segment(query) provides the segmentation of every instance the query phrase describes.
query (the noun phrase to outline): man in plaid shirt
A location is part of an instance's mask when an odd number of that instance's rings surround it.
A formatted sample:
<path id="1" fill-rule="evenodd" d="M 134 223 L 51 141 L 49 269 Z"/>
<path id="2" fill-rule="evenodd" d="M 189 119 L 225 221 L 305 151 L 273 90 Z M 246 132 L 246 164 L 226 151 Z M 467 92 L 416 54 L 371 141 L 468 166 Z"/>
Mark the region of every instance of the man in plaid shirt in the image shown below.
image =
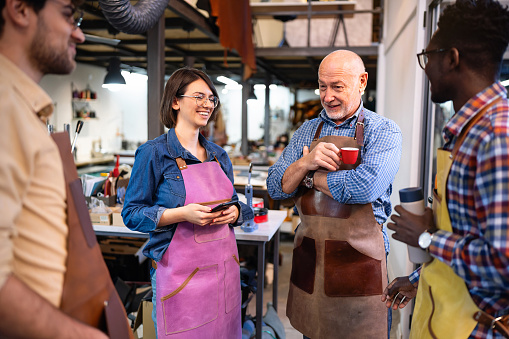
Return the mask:
<path id="1" fill-rule="evenodd" d="M 392 215 L 388 228 L 394 230 L 393 238 L 409 245 L 426 249 L 434 259 L 407 277 L 396 278 L 386 289 L 382 298 L 388 307 L 403 308 L 417 295 L 410 337 L 441 337 L 440 326 L 451 332 L 449 338 L 509 338 L 509 107 L 506 88 L 498 81 L 503 57 L 509 41 L 509 10 L 493 0 L 459 1 L 447 7 L 439 19 L 438 28 L 426 49 L 418 55 L 419 64 L 425 71 L 431 84 L 432 102 L 441 103 L 452 100 L 456 113 L 442 130 L 445 143 L 443 151 L 452 151 L 449 174 L 445 181 L 442 205 L 449 216 L 450 222 L 449 230 L 441 224 L 443 215 L 436 215 L 428 207 L 423 217 L 407 212 L 400 205 L 394 208 L 399 215 Z M 457 308 L 466 313 L 464 320 L 455 312 L 445 313 L 446 308 L 460 301 L 453 299 L 443 302 L 451 294 L 465 287 L 465 297 Z M 437 265 L 442 265 L 442 274 L 429 275 Z M 466 311 L 470 303 L 474 308 L 472 312 Z M 426 304 L 431 306 L 426 314 Z M 451 276 L 444 274 L 449 269 Z"/>

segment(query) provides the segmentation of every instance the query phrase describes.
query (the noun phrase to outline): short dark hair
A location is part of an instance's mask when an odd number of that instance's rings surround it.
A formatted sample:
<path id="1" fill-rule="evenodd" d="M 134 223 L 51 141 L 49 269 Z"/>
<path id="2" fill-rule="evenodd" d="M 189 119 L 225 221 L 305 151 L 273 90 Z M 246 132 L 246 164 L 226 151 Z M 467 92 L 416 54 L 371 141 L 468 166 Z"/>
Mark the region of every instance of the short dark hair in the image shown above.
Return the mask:
<path id="1" fill-rule="evenodd" d="M 45 6 L 46 2 L 46 0 L 25 0 L 25 1 L 29 6 L 33 8 L 33 10 L 37 13 Z M 0 37 L 2 36 L 3 32 L 3 28 L 5 24 L 5 19 L 4 19 L 2 14 L 1 14 L 6 4 L 6 0 L 0 0 Z"/>
<path id="2" fill-rule="evenodd" d="M 47 0 L 22 0 L 26 3 L 33 9 L 35 13 L 39 13 L 39 12 L 45 5 Z M 3 32 L 3 28 L 5 24 L 5 20 L 1 14 L 5 6 L 6 2 L 5 0 L 0 0 L 0 37 L 2 36 Z M 79 7 L 83 4 L 85 0 L 71 0 L 71 2 L 75 7 Z"/>
<path id="3" fill-rule="evenodd" d="M 460 53 L 460 57 L 471 69 L 484 73 L 489 70 L 495 74 L 499 74 L 504 53 L 509 42 L 509 10 L 497 1 L 491 0 L 457 0 L 454 4 L 447 6 L 440 16 L 438 23 L 438 30 L 433 38 L 440 48 L 457 48 Z"/>
<path id="4" fill-rule="evenodd" d="M 160 120 L 168 129 L 173 128 L 176 126 L 178 111 L 174 110 L 172 107 L 173 100 L 184 94 L 187 89 L 188 85 L 197 80 L 203 79 L 208 85 L 214 96 L 218 97 L 217 92 L 211 80 L 203 71 L 189 67 L 185 67 L 175 71 L 168 80 L 165 87 L 160 109 Z M 214 121 L 216 117 L 220 104 L 219 102 L 217 106 L 213 111 L 208 121 Z"/>

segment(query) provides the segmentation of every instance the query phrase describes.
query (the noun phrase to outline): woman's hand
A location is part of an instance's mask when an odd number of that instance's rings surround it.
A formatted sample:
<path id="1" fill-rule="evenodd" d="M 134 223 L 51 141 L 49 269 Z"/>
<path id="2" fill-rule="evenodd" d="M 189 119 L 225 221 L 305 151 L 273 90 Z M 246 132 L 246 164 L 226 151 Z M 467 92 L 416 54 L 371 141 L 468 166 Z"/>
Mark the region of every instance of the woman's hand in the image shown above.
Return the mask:
<path id="1" fill-rule="evenodd" d="M 208 213 L 212 215 L 213 215 L 213 219 L 211 225 L 230 224 L 233 224 L 238 218 L 239 214 L 239 210 L 237 206 L 235 205 L 231 205 L 233 206 L 230 206 L 226 209 L 221 211 Z"/>
<path id="2" fill-rule="evenodd" d="M 216 212 L 211 212 L 212 208 L 198 204 L 193 203 L 184 206 L 165 210 L 158 224 L 159 227 L 167 225 L 174 224 L 185 221 L 200 226 L 215 225 L 233 223 L 237 220 L 240 212 L 235 204 L 224 210 Z"/>
<path id="3" fill-rule="evenodd" d="M 192 203 L 194 204 L 189 204 L 181 207 L 183 214 L 183 220 L 196 225 L 203 226 L 211 224 L 214 218 L 221 213 L 219 212 L 215 213 L 211 213 L 211 207 L 201 205 Z"/>

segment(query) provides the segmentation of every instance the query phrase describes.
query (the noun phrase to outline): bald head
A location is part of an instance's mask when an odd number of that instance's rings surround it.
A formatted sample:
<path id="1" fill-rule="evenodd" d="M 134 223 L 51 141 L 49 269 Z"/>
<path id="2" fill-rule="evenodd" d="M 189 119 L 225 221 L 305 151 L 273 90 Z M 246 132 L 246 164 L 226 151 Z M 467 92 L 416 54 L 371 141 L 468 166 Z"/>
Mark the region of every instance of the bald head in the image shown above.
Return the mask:
<path id="1" fill-rule="evenodd" d="M 351 51 L 347 50 L 337 50 L 327 55 L 322 61 L 320 65 L 318 73 L 326 72 L 333 70 L 341 70 L 357 76 L 365 72 L 365 67 L 363 62 L 361 58 L 355 53 Z"/>
<path id="2" fill-rule="evenodd" d="M 318 73 L 318 80 L 321 102 L 328 117 L 337 124 L 340 124 L 354 114 L 361 104 L 361 97 L 366 87 L 368 77 L 362 59 L 356 54 L 350 51 L 344 50 L 338 50 L 327 55 L 321 62 Z"/>

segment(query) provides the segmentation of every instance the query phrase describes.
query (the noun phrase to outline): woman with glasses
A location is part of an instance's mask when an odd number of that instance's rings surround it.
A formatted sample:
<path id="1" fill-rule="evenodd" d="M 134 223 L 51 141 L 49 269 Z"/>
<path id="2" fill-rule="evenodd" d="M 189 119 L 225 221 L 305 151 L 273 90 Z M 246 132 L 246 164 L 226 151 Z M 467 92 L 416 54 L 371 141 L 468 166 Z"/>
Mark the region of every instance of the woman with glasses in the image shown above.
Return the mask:
<path id="1" fill-rule="evenodd" d="M 236 242 L 232 227 L 241 225 L 244 218 L 253 218 L 252 210 L 239 201 L 233 186 L 233 168 L 227 153 L 220 147 L 208 141 L 200 134 L 200 130 L 215 118 L 219 103 L 216 90 L 207 75 L 198 69 L 182 68 L 173 73 L 166 84 L 160 111 L 161 122 L 170 130 L 161 136 L 142 145 L 136 152 L 134 164 L 122 214 L 124 222 L 130 229 L 151 234 L 143 253 L 154 261 L 151 275 L 154 310 L 152 316 L 156 325 L 158 338 L 241 338 L 241 308 L 240 271 Z M 231 200 L 238 202 L 218 212 L 212 212 L 212 207 Z"/>

